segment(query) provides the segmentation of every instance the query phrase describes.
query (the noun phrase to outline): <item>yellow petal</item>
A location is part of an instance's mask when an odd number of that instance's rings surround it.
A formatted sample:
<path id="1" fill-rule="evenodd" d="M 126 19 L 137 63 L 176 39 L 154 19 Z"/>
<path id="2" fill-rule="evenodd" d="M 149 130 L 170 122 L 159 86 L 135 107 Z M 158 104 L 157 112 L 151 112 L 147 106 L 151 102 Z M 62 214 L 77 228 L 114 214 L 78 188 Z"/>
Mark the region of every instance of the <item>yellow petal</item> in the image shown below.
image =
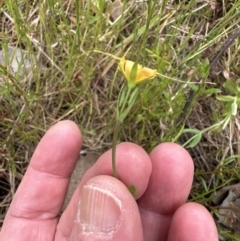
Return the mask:
<path id="1" fill-rule="evenodd" d="M 147 67 L 143 67 L 143 68 L 138 69 L 136 79 L 136 81 L 134 82 L 138 83 L 145 80 L 151 79 L 155 77 L 157 73 L 157 70 L 148 68 Z"/>
<path id="2" fill-rule="evenodd" d="M 156 76 L 157 72 L 157 70 L 155 69 L 151 69 L 146 67 L 142 67 L 142 65 L 138 64 L 137 67 L 136 77 L 134 81 L 134 84 L 137 84 L 145 80 L 154 78 Z M 120 69 L 129 83 L 130 80 L 130 75 L 133 67 L 135 63 L 133 61 L 127 60 L 123 57 L 120 59 L 119 66 Z"/>
<path id="3" fill-rule="evenodd" d="M 131 71 L 134 64 L 134 62 L 133 61 L 125 60 L 125 59 L 123 56 L 120 60 L 119 65 L 119 67 L 122 72 L 127 80 L 128 82 L 129 80 Z"/>

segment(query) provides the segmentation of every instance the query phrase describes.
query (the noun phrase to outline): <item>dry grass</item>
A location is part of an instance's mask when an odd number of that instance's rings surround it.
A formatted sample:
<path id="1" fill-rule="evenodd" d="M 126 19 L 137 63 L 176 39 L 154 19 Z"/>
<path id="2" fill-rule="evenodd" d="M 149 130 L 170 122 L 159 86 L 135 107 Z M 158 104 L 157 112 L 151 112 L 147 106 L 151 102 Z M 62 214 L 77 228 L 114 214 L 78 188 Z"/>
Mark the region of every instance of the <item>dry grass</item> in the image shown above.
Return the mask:
<path id="1" fill-rule="evenodd" d="M 116 70 L 116 62 L 106 55 L 92 52 L 96 49 L 122 57 L 128 49 L 127 58 L 157 70 L 168 78 L 158 78 L 145 85 L 131 115 L 126 119 L 119 139 L 138 143 L 149 151 L 161 141 L 177 141 L 182 144 L 189 139 L 189 133 L 183 134 L 183 128 L 202 130 L 202 138 L 195 147 L 189 149 L 194 159 L 196 169 L 195 180 L 190 199 L 204 204 L 214 215 L 219 210 L 212 205 L 211 196 L 218 188 L 237 182 L 239 178 L 239 112 L 232 116 L 224 131 L 220 124 L 229 109 L 225 102 L 216 99 L 217 94 L 236 96 L 223 86 L 229 78 L 236 83 L 239 75 L 239 42 L 238 38 L 218 57 L 218 61 L 213 64 L 214 57 L 234 32 L 239 28 L 239 15 L 240 1 L 213 1 L 209 0 L 171 1 L 112 1 L 108 0 L 90 1 L 19 1 L 7 0 L 0 4 L 1 49 L 8 57 L 0 66 L 0 120 L 1 202 L 0 209 L 2 221 L 14 193 L 25 171 L 36 144 L 47 129 L 55 123 L 63 119 L 71 119 L 77 123 L 84 133 L 84 149 L 100 154 L 111 147 L 115 108 L 119 90 L 124 80 Z M 9 51 L 10 46 L 27 52 L 22 53 L 30 62 L 18 61 L 19 69 L 14 72 L 11 68 L 12 55 Z M 238 236 L 233 234 L 223 227 L 219 225 L 219 233 L 226 240 L 239 240 Z M 170 78 L 183 80 L 184 82 L 174 82 Z M 210 128 L 218 123 L 220 128 Z"/>

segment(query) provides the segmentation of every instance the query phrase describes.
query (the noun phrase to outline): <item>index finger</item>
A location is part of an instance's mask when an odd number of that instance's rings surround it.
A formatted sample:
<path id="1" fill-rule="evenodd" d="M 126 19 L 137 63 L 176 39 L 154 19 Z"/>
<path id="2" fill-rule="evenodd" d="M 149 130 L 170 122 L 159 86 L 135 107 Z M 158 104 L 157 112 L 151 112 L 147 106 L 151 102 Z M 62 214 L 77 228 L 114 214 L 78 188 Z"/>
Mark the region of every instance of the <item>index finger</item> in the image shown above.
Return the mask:
<path id="1" fill-rule="evenodd" d="M 77 125 L 70 121 L 63 121 L 52 127 L 44 136 L 38 145 L 34 153 L 29 166 L 19 187 L 15 195 L 5 219 L 0 238 L 2 240 L 53 240 L 56 226 L 58 219 L 57 217 L 64 201 L 68 186 L 70 176 L 75 166 L 80 150 L 82 139 L 80 131 L 77 126 Z"/>

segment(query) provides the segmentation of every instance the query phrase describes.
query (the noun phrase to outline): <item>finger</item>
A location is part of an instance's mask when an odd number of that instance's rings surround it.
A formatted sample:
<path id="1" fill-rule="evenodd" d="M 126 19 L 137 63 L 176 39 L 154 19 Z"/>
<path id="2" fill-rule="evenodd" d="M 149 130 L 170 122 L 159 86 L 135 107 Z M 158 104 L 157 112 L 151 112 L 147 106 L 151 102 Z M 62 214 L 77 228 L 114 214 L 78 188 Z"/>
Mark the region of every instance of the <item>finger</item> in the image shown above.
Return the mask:
<path id="1" fill-rule="evenodd" d="M 166 240 L 167 238 L 169 226 L 174 213 L 187 199 L 191 188 L 193 177 L 193 173 L 194 169 L 192 160 L 187 151 L 177 144 L 171 143 L 165 143 L 159 145 L 151 152 L 150 157 L 152 161 L 152 171 L 147 190 L 138 202 L 143 226 L 144 236 L 144 240 Z"/>
<path id="2" fill-rule="evenodd" d="M 147 187 L 152 169 L 151 162 L 149 156 L 142 148 L 135 144 L 131 143 L 123 143 L 118 145 L 116 150 L 117 164 L 117 168 L 120 181 L 124 183 L 126 186 L 133 185 L 136 187 L 137 193 L 137 198 L 141 197 L 145 191 Z M 100 175 L 113 175 L 112 170 L 112 165 L 111 161 L 112 159 L 111 153 L 111 149 L 101 156 L 93 167 L 88 170 L 85 174 L 73 196 L 67 208 L 61 217 L 56 235 L 56 237 L 64 237 L 66 238 L 70 236 L 72 227 L 76 216 L 77 208 L 82 188 L 90 178 Z"/>
<path id="3" fill-rule="evenodd" d="M 34 153 L 29 166 L 19 187 L 15 195 L 6 217 L 2 230 L 1 235 L 2 240 L 53 240 L 55 230 L 57 221 L 57 217 L 64 201 L 65 195 L 67 191 L 70 176 L 75 166 L 79 153 L 82 139 L 81 134 L 77 126 L 73 122 L 67 121 L 63 121 L 52 127 L 44 136 L 38 145 Z M 5 239 L 2 237 L 8 237 Z"/>
<path id="4" fill-rule="evenodd" d="M 71 234 L 70 241 L 87 240 L 91 241 L 100 240 L 116 241 L 129 240 L 143 241 L 143 236 L 140 217 L 137 205 L 133 197 L 125 185 L 115 178 L 108 176 L 97 176 L 87 181 L 87 182 L 82 189 L 80 201 L 78 207 L 78 214 Z"/>
<path id="5" fill-rule="evenodd" d="M 168 241 L 172 241 L 176 240 L 181 241 L 200 241 L 204 240 L 213 241 L 218 241 L 218 233 L 213 219 L 208 211 L 202 205 L 194 203 L 186 203 L 179 208 L 174 215 L 172 221 L 170 228 L 169 233 Z"/>

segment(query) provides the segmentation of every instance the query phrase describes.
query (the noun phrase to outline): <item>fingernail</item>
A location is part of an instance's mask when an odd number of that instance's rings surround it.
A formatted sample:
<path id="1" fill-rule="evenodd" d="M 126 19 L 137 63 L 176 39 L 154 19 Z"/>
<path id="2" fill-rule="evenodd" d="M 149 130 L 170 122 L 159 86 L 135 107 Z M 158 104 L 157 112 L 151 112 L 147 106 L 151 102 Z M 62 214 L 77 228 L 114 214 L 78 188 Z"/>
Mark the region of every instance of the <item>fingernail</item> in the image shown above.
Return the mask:
<path id="1" fill-rule="evenodd" d="M 81 197 L 79 204 L 79 211 L 77 221 L 82 227 L 82 232 L 88 233 L 103 234 L 112 234 L 116 229 L 119 223 L 120 218 L 121 214 L 121 201 L 117 198 L 109 191 L 93 185 L 85 185 L 82 190 Z"/>

